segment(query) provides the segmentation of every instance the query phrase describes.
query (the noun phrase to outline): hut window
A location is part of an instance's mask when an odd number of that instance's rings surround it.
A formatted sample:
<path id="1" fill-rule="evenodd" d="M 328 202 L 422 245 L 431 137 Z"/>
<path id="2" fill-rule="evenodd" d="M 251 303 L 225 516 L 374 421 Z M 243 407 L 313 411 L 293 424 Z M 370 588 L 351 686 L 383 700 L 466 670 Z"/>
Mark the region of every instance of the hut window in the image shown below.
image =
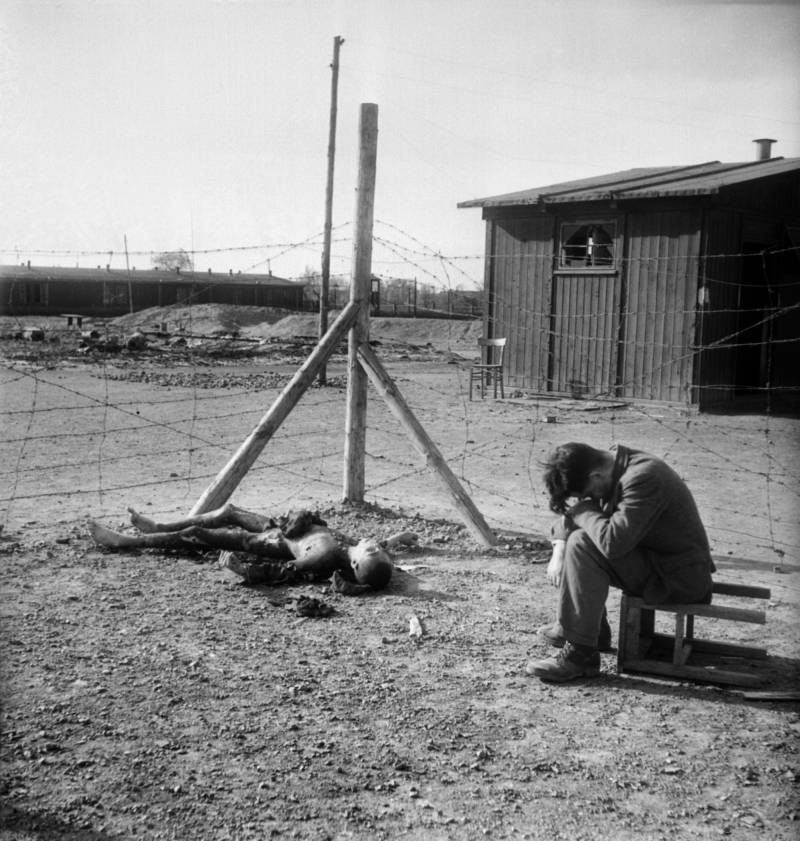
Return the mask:
<path id="1" fill-rule="evenodd" d="M 560 255 L 559 268 L 579 268 L 614 267 L 614 252 L 615 222 L 607 222 L 565 223 L 561 226 Z"/>
<path id="2" fill-rule="evenodd" d="M 25 304 L 48 304 L 48 285 L 45 283 L 25 283 L 21 288 L 21 302 Z"/>

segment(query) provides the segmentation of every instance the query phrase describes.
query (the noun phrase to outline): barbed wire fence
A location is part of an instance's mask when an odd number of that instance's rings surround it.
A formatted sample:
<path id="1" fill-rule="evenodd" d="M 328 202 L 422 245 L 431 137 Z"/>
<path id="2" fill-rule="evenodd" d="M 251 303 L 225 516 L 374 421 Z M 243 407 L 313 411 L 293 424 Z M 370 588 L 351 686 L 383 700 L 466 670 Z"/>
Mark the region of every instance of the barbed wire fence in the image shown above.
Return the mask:
<path id="1" fill-rule="evenodd" d="M 20 352 L 1 360 L 0 522 L 8 529 L 56 523 L 80 528 L 89 517 L 124 522 L 128 506 L 160 517 L 187 512 L 280 393 L 303 356 L 276 358 L 261 354 L 244 361 L 235 356 L 213 361 L 188 342 L 182 355 L 169 359 L 99 354 L 81 362 L 54 343 L 42 354 Z M 799 562 L 800 458 L 798 419 L 766 413 L 734 415 L 700 415 L 689 405 L 617 401 L 609 392 L 602 401 L 561 400 L 513 391 L 502 401 L 469 399 L 470 352 L 456 323 L 446 325 L 436 344 L 447 352 L 431 360 L 390 357 L 386 363 L 404 397 L 494 530 L 544 536 L 551 518 L 540 481 L 540 466 L 549 448 L 566 440 L 584 440 L 599 447 L 621 442 L 665 457 L 694 489 L 716 554 L 774 565 Z M 301 506 L 321 507 L 341 501 L 346 369 L 343 355 L 332 357 L 329 384 L 308 390 L 233 495 L 238 505 L 271 513 Z M 447 498 L 382 401 L 372 391 L 367 416 L 366 500 L 411 515 L 456 519 Z M 484 255 L 448 256 L 384 222 L 375 242 L 408 271 L 452 287 L 473 279 L 467 266 L 482 267 Z M 736 330 L 720 340 L 728 347 L 752 343 Z M 651 339 L 661 349 L 661 366 L 677 363 L 666 343 Z M 275 244 L 269 250 L 306 247 L 318 241 L 313 237 L 300 242 Z M 772 319 L 797 305 L 789 305 L 763 315 Z M 654 311 L 647 316 L 657 319 L 668 314 Z M 242 339 L 228 338 L 230 348 Z"/>

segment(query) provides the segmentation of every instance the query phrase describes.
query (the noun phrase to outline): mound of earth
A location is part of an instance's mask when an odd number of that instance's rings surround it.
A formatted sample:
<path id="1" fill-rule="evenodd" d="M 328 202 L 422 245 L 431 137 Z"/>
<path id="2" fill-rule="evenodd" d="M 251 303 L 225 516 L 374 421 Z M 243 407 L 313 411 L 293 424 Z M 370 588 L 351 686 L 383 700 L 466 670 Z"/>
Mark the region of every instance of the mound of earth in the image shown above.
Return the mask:
<path id="1" fill-rule="evenodd" d="M 380 342 L 421 346 L 432 345 L 435 349 L 464 348 L 476 348 L 482 329 L 482 322 L 443 319 L 388 317 L 371 318 L 370 327 L 370 338 Z M 314 313 L 294 313 L 272 323 L 252 324 L 242 330 L 242 334 L 251 337 L 274 339 L 287 339 L 299 336 L 316 336 L 318 332 L 318 315 Z M 331 324 L 339 313 L 333 311 L 330 315 Z"/>
<path id="2" fill-rule="evenodd" d="M 124 333 L 160 330 L 163 324 L 170 333 L 184 332 L 194 335 L 219 335 L 225 333 L 236 333 L 242 337 L 277 340 L 298 337 L 315 337 L 318 333 L 319 316 L 316 312 L 300 313 L 274 308 L 210 304 L 187 306 L 155 307 L 113 319 L 113 325 Z M 371 320 L 370 337 L 380 342 L 423 346 L 430 345 L 437 349 L 475 349 L 482 332 L 482 322 L 431 318 L 376 317 Z M 329 318 L 332 324 L 340 311 L 331 311 Z"/>
<path id="3" fill-rule="evenodd" d="M 164 307 L 153 307 L 115 318 L 112 324 L 125 333 L 140 331 L 147 332 L 161 329 L 165 324 L 166 332 L 172 333 L 183 332 L 200 335 L 218 335 L 224 333 L 244 333 L 246 329 L 256 325 L 269 325 L 286 317 L 290 310 L 264 307 L 211 304 L 175 305 Z"/>
<path id="4" fill-rule="evenodd" d="M 301 313 L 277 308 L 212 304 L 197 304 L 149 308 L 109 320 L 85 317 L 82 327 L 83 331 L 94 329 L 123 340 L 138 332 L 149 334 L 164 333 L 170 336 L 184 336 L 199 341 L 234 336 L 250 341 L 250 353 L 262 340 L 283 345 L 301 340 L 304 346 L 313 344 L 318 334 L 319 316 L 316 312 Z M 477 341 L 482 335 L 482 321 L 439 318 L 373 317 L 370 324 L 370 339 L 404 354 L 417 350 L 424 355 L 450 353 L 460 358 L 477 356 Z M 50 350 L 62 354 L 71 341 L 77 341 L 81 333 L 74 327 L 68 328 L 63 317 L 28 317 L 0 319 L 0 338 L 12 338 L 26 327 L 33 326 L 42 328 L 45 339 L 59 343 Z M 50 348 L 49 342 L 27 343 L 23 346 L 26 353 L 42 354 L 44 345 Z M 333 323 L 340 311 L 330 311 L 328 323 Z"/>

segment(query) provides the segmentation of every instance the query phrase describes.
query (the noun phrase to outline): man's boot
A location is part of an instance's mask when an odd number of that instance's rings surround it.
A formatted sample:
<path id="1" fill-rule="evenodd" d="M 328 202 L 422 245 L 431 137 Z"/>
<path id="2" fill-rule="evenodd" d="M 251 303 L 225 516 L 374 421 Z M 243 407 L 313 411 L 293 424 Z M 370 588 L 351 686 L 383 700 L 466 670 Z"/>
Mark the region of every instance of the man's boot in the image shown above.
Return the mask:
<path id="1" fill-rule="evenodd" d="M 563 647 L 556 656 L 548 659 L 530 662 L 525 668 L 525 672 L 530 675 L 539 677 L 543 681 L 561 683 L 584 677 L 597 677 L 600 672 L 600 656 L 598 651 L 590 647 L 576 645 L 566 640 Z"/>
<path id="2" fill-rule="evenodd" d="M 606 611 L 604 610 L 601 621 L 597 649 L 601 652 L 607 653 L 613 651 L 611 630 Z M 565 639 L 556 632 L 556 625 L 547 625 L 538 629 L 538 633 L 551 645 L 558 648 L 562 648 L 565 643 Z"/>

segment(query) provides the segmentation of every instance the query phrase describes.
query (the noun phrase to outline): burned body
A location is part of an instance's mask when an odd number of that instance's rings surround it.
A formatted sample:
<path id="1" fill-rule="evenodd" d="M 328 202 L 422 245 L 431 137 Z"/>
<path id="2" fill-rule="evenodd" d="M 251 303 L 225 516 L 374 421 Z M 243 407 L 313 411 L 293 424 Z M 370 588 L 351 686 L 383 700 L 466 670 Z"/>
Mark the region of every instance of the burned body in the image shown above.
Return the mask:
<path id="1" fill-rule="evenodd" d="M 353 546 L 342 546 L 323 520 L 305 509 L 276 519 L 227 504 L 215 510 L 169 522 L 158 522 L 130 508 L 131 521 L 139 533 L 129 534 L 115 531 L 95 521 L 90 524 L 91 535 L 98 544 L 110 549 L 160 548 L 177 549 L 200 546 L 223 550 L 220 563 L 249 583 L 283 583 L 306 580 L 324 580 L 337 573 L 346 581 L 376 589 L 384 588 L 391 579 L 393 567 L 388 555 L 375 540 L 365 539 Z"/>

